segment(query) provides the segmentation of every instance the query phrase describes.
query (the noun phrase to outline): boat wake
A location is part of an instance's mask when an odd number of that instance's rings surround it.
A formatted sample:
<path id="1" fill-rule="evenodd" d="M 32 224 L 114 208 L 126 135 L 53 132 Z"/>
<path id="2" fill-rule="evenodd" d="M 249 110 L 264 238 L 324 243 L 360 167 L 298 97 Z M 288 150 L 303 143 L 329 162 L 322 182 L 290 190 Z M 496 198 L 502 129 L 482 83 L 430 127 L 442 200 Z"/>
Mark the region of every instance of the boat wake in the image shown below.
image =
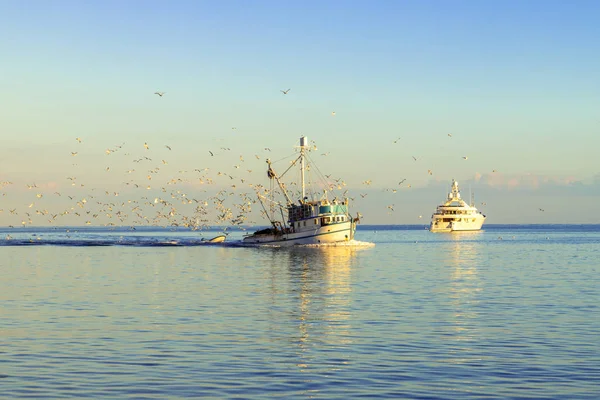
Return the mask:
<path id="1" fill-rule="evenodd" d="M 134 241 L 131 238 L 123 239 L 49 239 L 42 238 L 34 240 L 28 239 L 14 239 L 0 240 L 0 246 L 61 246 L 84 247 L 113 246 L 148 247 L 190 246 L 226 246 L 232 244 L 223 242 L 217 243 L 193 239 L 171 240 L 141 240 L 137 237 Z"/>
<path id="2" fill-rule="evenodd" d="M 179 238 L 175 239 L 165 238 L 133 236 L 124 236 L 97 238 L 55 237 L 49 237 L 38 236 L 31 238 L 16 238 L 8 237 L 0 240 L 0 246 L 60 246 L 83 247 L 116 246 L 145 247 L 188 247 L 201 246 L 224 247 L 282 247 L 278 245 L 249 245 L 240 240 L 220 241 L 213 241 L 204 239 L 190 238 Z M 295 245 L 291 247 L 316 248 L 343 247 L 363 248 L 376 246 L 374 243 L 364 242 L 352 240 L 347 242 L 300 245 Z"/>
<path id="3" fill-rule="evenodd" d="M 264 243 L 248 243 L 241 241 L 227 243 L 232 247 L 246 247 L 279 248 L 330 248 L 334 247 L 355 248 L 367 248 L 374 247 L 376 243 L 359 241 L 353 240 L 348 241 L 340 242 L 323 243 L 313 244 L 297 244 L 289 245 L 291 244 Z"/>
<path id="4" fill-rule="evenodd" d="M 331 247 L 374 247 L 376 243 L 359 241 L 355 240 L 343 242 L 325 243 L 315 244 L 299 245 L 297 246 L 306 247 L 326 248 Z"/>

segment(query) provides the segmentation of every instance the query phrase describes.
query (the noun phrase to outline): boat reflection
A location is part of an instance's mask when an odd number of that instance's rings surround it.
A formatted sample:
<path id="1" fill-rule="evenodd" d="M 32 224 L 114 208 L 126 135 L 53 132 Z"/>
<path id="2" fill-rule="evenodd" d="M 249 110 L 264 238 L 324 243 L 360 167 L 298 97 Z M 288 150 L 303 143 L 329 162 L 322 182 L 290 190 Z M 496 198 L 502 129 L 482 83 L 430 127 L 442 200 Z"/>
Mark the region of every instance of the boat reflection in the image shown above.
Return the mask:
<path id="1" fill-rule="evenodd" d="M 452 246 L 449 259 L 452 270 L 449 285 L 449 302 L 451 306 L 452 320 L 452 333 L 450 337 L 457 342 L 466 342 L 461 346 L 456 348 L 455 352 L 457 357 L 454 361 L 460 363 L 466 360 L 465 354 L 470 352 L 470 342 L 477 341 L 480 333 L 478 326 L 480 295 L 482 291 L 482 283 L 479 277 L 478 267 L 482 262 L 479 250 L 481 242 L 473 240 L 473 236 L 481 235 L 481 232 L 471 232 L 467 234 L 463 232 L 452 236 Z"/>
<path id="2" fill-rule="evenodd" d="M 280 301 L 291 302 L 284 305 L 286 309 L 285 319 L 290 323 L 297 324 L 297 329 L 286 339 L 292 344 L 297 346 L 297 365 L 302 371 L 311 365 L 312 354 L 324 346 L 346 346 L 352 343 L 351 327 L 352 307 L 352 287 L 351 283 L 352 273 L 359 259 L 358 253 L 364 249 L 348 246 L 274 249 L 272 254 L 271 289 L 274 309 L 281 308 Z M 277 319 L 274 323 L 281 324 L 281 316 L 274 315 Z M 344 361 L 339 359 L 339 365 L 343 365 Z"/>

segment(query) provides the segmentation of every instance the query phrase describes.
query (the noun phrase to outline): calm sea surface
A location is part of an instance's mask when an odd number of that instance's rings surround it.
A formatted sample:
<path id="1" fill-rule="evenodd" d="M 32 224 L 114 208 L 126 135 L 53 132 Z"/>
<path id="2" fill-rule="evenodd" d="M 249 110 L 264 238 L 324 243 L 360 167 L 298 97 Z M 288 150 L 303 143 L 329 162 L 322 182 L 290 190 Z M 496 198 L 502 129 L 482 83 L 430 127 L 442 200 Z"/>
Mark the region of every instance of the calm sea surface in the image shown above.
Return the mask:
<path id="1" fill-rule="evenodd" d="M 378 398 L 409 399 L 600 399 L 600 226 L 545 226 L 490 226 L 481 232 L 462 234 L 433 234 L 420 227 L 359 227 L 355 239 L 376 245 L 316 248 L 251 248 L 197 244 L 219 233 L 162 230 L 52 229 L 0 229 L 0 398 L 159 398 L 315 398 L 319 399 Z M 233 231 L 228 240 L 240 239 L 242 233 Z"/>

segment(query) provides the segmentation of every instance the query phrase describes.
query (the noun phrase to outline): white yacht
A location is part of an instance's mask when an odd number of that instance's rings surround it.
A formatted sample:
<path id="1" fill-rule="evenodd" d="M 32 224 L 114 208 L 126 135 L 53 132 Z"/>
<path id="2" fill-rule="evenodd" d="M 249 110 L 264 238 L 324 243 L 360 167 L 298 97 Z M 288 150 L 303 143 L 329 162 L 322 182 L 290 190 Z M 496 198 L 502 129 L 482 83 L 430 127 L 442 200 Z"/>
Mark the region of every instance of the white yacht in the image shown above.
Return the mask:
<path id="1" fill-rule="evenodd" d="M 305 181 L 305 171 L 318 172 L 318 168 L 310 169 L 307 164 L 309 160 L 308 153 L 310 148 L 307 137 L 300 137 L 300 155 L 292 162 L 292 166 L 299 164 L 300 170 L 300 197 L 297 201 L 293 201 L 281 179 L 290 170 L 291 166 L 280 176 L 275 173 L 270 160 L 267 160 L 268 167 L 267 174 L 271 183 L 271 188 L 268 192 L 271 197 L 273 195 L 276 182 L 286 203 L 277 203 L 274 199 L 259 195 L 259 199 L 271 224 L 270 228 L 263 229 L 246 236 L 242 240 L 243 244 L 254 245 L 273 245 L 277 246 L 327 244 L 353 241 L 356 225 L 359 221 L 359 213 L 355 219 L 349 213 L 349 202 L 347 198 L 329 200 L 327 196 L 328 190 L 326 189 L 318 194 L 314 192 L 308 193 Z M 279 209 L 280 218 L 276 220 L 274 212 L 268 213 L 265 201 Z"/>
<path id="2" fill-rule="evenodd" d="M 461 197 L 457 181 L 453 180 L 451 190 L 445 203 L 437 206 L 436 210 L 432 217 L 430 228 L 430 232 L 474 231 L 480 230 L 486 217 L 474 207 L 473 203 L 467 204 Z"/>

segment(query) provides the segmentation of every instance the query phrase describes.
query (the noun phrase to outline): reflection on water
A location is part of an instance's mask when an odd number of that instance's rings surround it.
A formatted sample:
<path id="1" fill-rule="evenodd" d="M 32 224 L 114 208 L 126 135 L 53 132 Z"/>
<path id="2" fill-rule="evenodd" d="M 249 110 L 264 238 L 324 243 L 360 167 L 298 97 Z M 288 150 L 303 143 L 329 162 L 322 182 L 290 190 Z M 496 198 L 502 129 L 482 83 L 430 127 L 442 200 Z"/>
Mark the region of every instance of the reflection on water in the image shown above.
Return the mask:
<path id="1" fill-rule="evenodd" d="M 285 290 L 285 298 L 293 303 L 289 310 L 290 315 L 285 316 L 297 324 L 297 333 L 288 339 L 298 348 L 297 354 L 298 358 L 296 365 L 302 369 L 310 368 L 314 352 L 326 346 L 347 346 L 352 344 L 348 321 L 351 317 L 351 280 L 352 270 L 355 266 L 358 252 L 365 249 L 348 246 L 339 247 L 305 247 L 262 249 L 259 251 L 271 251 L 271 295 L 274 300 L 273 309 L 277 309 L 277 301 L 282 290 Z M 276 281 L 284 268 L 286 281 Z M 281 323 L 278 319 L 274 324 Z M 342 365 L 346 361 L 341 360 Z"/>
<path id="2" fill-rule="evenodd" d="M 598 243 L 600 232 L 551 230 L 531 232 L 502 230 L 504 238 L 515 234 L 519 240 L 497 240 L 499 232 L 435 236 L 426 231 L 390 231 L 371 249 L 341 247 L 288 249 L 193 246 L 176 247 L 128 246 L 88 247 L 44 245 L 0 247 L 0 284 L 0 398 L 29 398 L 265 398 L 270 397 L 334 399 L 363 398 L 496 399 L 532 397 L 549 399 L 598 398 L 599 321 Z M 544 238 L 555 234 L 552 243 Z"/>
<path id="3" fill-rule="evenodd" d="M 467 360 L 464 355 L 472 350 L 467 343 L 477 341 L 479 334 L 478 326 L 479 308 L 479 295 L 482 290 L 482 286 L 478 274 L 478 266 L 481 262 L 478 246 L 482 245 L 474 239 L 482 235 L 481 232 L 463 232 L 458 235 L 451 235 L 451 250 L 449 256 L 451 270 L 449 288 L 449 296 L 452 307 L 454 333 L 451 337 L 457 342 L 466 342 L 463 348 L 457 347 L 454 352 L 457 357 L 452 362 L 459 363 Z"/>

